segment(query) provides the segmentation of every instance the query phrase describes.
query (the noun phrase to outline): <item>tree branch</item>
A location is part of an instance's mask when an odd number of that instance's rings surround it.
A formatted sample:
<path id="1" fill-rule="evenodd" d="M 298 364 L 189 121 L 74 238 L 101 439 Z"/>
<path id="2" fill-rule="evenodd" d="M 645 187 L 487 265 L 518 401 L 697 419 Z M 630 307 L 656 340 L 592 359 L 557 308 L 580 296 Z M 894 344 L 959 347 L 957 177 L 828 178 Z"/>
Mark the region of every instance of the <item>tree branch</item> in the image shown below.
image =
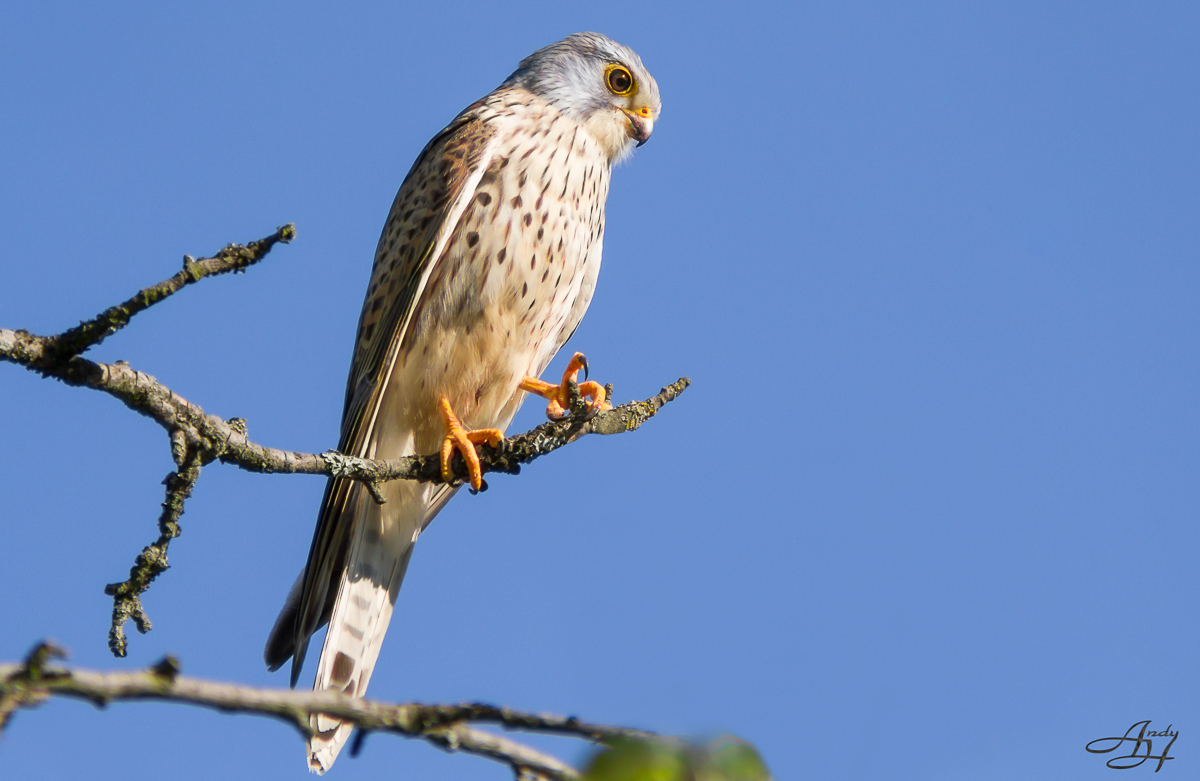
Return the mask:
<path id="1" fill-rule="evenodd" d="M 386 732 L 421 739 L 450 751 L 459 751 L 505 762 L 518 777 L 533 775 L 562 781 L 579 778 L 577 771 L 553 757 L 503 735 L 478 728 L 476 724 L 493 724 L 507 729 L 575 737 L 593 741 L 622 739 L 658 739 L 652 733 L 585 722 L 573 717 L 530 713 L 481 704 L 446 705 L 388 704 L 349 697 L 337 691 L 301 692 L 284 689 L 262 689 L 180 676 L 178 662 L 170 656 L 143 672 L 102 672 L 51 666 L 52 660 L 65 657 L 63 650 L 41 642 L 21 664 L 0 663 L 0 732 L 6 727 L 16 710 L 34 708 L 53 696 L 85 700 L 101 708 L 114 701 L 153 700 L 188 704 L 222 711 L 269 716 L 294 726 L 306 740 L 311 736 L 310 715 L 320 713 L 355 723 L 362 732 Z"/>
<path id="2" fill-rule="evenodd" d="M 199 456 L 193 451 L 187 455 L 184 465 L 164 479 L 166 498 L 162 505 L 163 511 L 159 519 L 160 536 L 153 544 L 145 548 L 135 561 L 127 581 L 106 585 L 104 593 L 115 598 L 108 643 L 113 656 L 124 657 L 128 648 L 123 629 L 126 622 L 131 619 L 140 633 L 145 634 L 153 627 L 140 602 L 140 595 L 145 592 L 156 577 L 168 568 L 167 548 L 171 540 L 181 534 L 178 521 L 183 512 L 184 503 L 199 477 L 201 465 Z"/>
<path id="3" fill-rule="evenodd" d="M 91 388 L 109 394 L 166 429 L 170 439 L 172 456 L 179 469 L 166 478 L 167 495 L 159 521 L 160 537 L 138 556 L 127 581 L 108 585 L 104 591 L 114 598 L 113 617 L 108 646 L 118 658 L 126 654 L 124 624 L 131 619 L 142 634 L 152 628 L 139 599 L 153 580 L 167 568 L 167 545 L 179 532 L 179 519 L 203 464 L 218 460 L 252 472 L 324 475 L 362 481 L 378 502 L 382 500 L 378 484 L 398 478 L 443 483 L 439 455 L 413 456 L 387 461 L 364 459 L 332 451 L 316 454 L 279 450 L 250 441 L 245 421 L 235 418 L 228 420 L 209 414 L 152 377 L 121 362 L 108 364 L 90 361 L 79 354 L 126 325 L 133 316 L 202 278 L 244 270 L 264 258 L 277 243 L 289 243 L 295 236 L 294 226 L 287 224 L 272 235 L 244 246 L 231 244 L 211 258 L 195 261 L 185 256 L 184 269 L 171 278 L 142 290 L 129 300 L 61 334 L 46 337 L 19 330 L 0 329 L 0 358 L 73 386 Z M 691 381 L 683 377 L 644 401 L 634 401 L 590 418 L 587 405 L 572 384 L 567 420 L 548 422 L 524 434 L 506 439 L 498 447 L 480 446 L 481 471 L 518 474 L 521 466 L 591 433 L 607 435 L 634 431 L 687 388 Z M 464 482 L 468 475 L 462 456 L 457 451 L 451 465 L 455 484 Z M 612 399 L 612 387 L 606 387 L 606 398 Z"/>
<path id="4" fill-rule="evenodd" d="M 94 318 L 50 339 L 49 352 L 53 360 L 59 362 L 83 352 L 126 325 L 133 316 L 189 285 L 206 277 L 242 271 L 263 259 L 277 243 L 288 243 L 295 238 L 294 225 L 290 223 L 278 229 L 272 235 L 244 246 L 233 244 L 227 246 L 213 257 L 195 261 L 191 256 L 185 255 L 183 269 L 169 279 L 142 290 L 122 304 L 109 308 Z"/>

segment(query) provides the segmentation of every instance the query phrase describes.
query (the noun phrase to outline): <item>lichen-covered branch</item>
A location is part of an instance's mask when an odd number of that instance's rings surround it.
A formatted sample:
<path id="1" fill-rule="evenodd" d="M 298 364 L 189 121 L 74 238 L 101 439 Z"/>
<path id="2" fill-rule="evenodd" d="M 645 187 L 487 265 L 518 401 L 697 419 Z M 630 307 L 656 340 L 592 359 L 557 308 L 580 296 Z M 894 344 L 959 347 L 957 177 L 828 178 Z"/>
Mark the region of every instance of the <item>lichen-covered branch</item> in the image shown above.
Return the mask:
<path id="1" fill-rule="evenodd" d="M 158 540 L 139 555 L 126 582 L 108 585 L 105 592 L 114 597 L 113 621 L 108 642 L 116 656 L 125 656 L 124 623 L 131 619 L 142 633 L 152 626 L 140 603 L 140 596 L 167 566 L 166 551 L 169 540 L 177 535 L 184 502 L 198 478 L 200 466 L 218 460 L 253 472 L 325 475 L 362 481 L 380 502 L 379 484 L 396 478 L 443 483 L 438 455 L 406 457 L 390 461 L 373 461 L 331 451 L 315 454 L 286 451 L 261 445 L 249 439 L 245 421 L 211 416 L 149 375 L 121 362 L 110 364 L 90 361 L 79 354 L 127 324 L 133 316 L 199 279 L 242 270 L 264 258 L 275 244 L 291 242 L 296 233 L 290 223 L 266 238 L 246 245 L 230 245 L 213 257 L 196 261 L 186 257 L 183 271 L 70 330 L 50 337 L 0 328 L 0 359 L 77 387 L 86 387 L 106 393 L 162 426 L 170 437 L 172 455 L 180 470 L 168 477 L 168 490 Z M 504 440 L 498 447 L 480 446 L 481 471 L 517 474 L 521 466 L 591 433 L 608 435 L 635 430 L 688 387 L 689 379 L 681 378 L 647 400 L 631 402 L 592 417 L 573 386 L 568 420 L 545 423 L 527 433 Z M 456 453 L 452 466 L 455 482 L 464 482 L 468 475 L 461 454 Z M 605 390 L 611 400 L 611 386 Z"/>
<path id="2" fill-rule="evenodd" d="M 115 599 L 109 635 L 109 648 L 116 657 L 126 656 L 125 622 L 132 620 L 140 633 L 147 634 L 152 625 L 140 602 L 140 595 L 147 590 L 154 579 L 168 568 L 167 550 L 171 539 L 180 535 L 178 520 L 184 511 L 184 504 L 199 477 L 201 465 L 199 455 L 192 451 L 178 470 L 165 477 L 166 494 L 158 524 L 160 534 L 156 541 L 145 548 L 137 558 L 126 581 L 107 585 L 104 592 Z"/>
<path id="3" fill-rule="evenodd" d="M 0 357 L 75 386 L 90 387 L 115 397 L 132 409 L 159 423 L 189 449 L 200 449 L 206 462 L 216 459 L 253 472 L 338 476 L 375 484 L 401 478 L 443 483 L 437 455 L 381 461 L 358 458 L 330 451 L 315 455 L 263 446 L 250 440 L 243 421 L 210 415 L 154 378 L 123 363 L 103 364 L 76 356 L 57 364 L 46 358 L 46 343 L 53 338 L 39 337 L 25 332 L 0 329 Z M 510 438 L 498 448 L 479 446 L 483 472 L 519 473 L 519 467 L 591 433 L 608 435 L 635 430 L 686 389 L 691 381 L 683 377 L 646 400 L 627 403 L 589 419 L 577 414 L 564 421 L 547 423 L 517 437 Z M 455 476 L 461 483 L 468 476 L 460 455 L 453 462 Z"/>
<path id="4" fill-rule="evenodd" d="M 99 707 L 121 700 L 156 700 L 194 705 L 229 712 L 248 713 L 276 718 L 294 726 L 306 739 L 310 736 L 309 717 L 316 712 L 356 723 L 362 731 L 392 733 L 425 740 L 444 749 L 478 755 L 508 764 L 518 777 L 532 775 L 561 780 L 578 778 L 578 773 L 560 760 L 500 734 L 478 728 L 477 724 L 490 724 L 513 730 L 579 737 L 591 741 L 633 738 L 654 739 L 651 733 L 588 723 L 573 717 L 528 713 L 482 704 L 446 705 L 388 704 L 352 698 L 334 690 L 307 692 L 282 689 L 261 689 L 192 678 L 179 674 L 179 664 L 170 656 L 149 669 L 136 672 L 101 672 L 67 668 L 51 663 L 64 655 L 61 650 L 42 642 L 21 664 L 0 664 L 0 732 L 17 709 L 32 708 L 54 696 L 82 699 Z"/>
<path id="5" fill-rule="evenodd" d="M 275 244 L 291 242 L 296 232 L 290 223 L 266 238 L 244 245 L 229 245 L 213 257 L 196 261 L 185 257 L 185 269 L 169 279 L 144 289 L 127 301 L 61 334 L 45 337 L 23 331 L 0 328 L 0 358 L 73 386 L 91 388 L 108 394 L 163 426 L 172 438 L 172 452 L 178 464 L 186 454 L 196 450 L 204 464 L 216 459 L 256 472 L 310 474 L 344 477 L 372 484 L 403 478 L 442 483 L 437 456 L 403 458 L 392 461 L 373 461 L 328 451 L 319 455 L 281 450 L 257 444 L 248 438 L 244 421 L 210 415 L 150 376 L 122 362 L 107 364 L 86 360 L 78 354 L 125 325 L 135 315 L 191 283 L 210 276 L 243 270 L 262 259 Z M 590 433 L 611 434 L 635 430 L 687 387 L 690 381 L 683 377 L 646 401 L 631 402 L 586 420 L 583 404 L 575 403 L 569 420 L 547 423 L 496 448 L 480 447 L 483 470 L 516 474 L 520 466 Z M 459 482 L 468 476 L 460 456 L 455 457 L 454 472 Z"/>
<path id="6" fill-rule="evenodd" d="M 272 235 L 245 245 L 230 244 L 212 257 L 197 261 L 190 256 L 185 256 L 182 270 L 169 279 L 142 290 L 123 303 L 109 308 L 95 317 L 49 339 L 48 352 L 57 361 L 79 354 L 128 324 L 133 316 L 168 297 L 188 285 L 210 276 L 242 271 L 263 259 L 277 243 L 289 243 L 295 236 L 294 225 L 289 224 L 280 228 Z"/>

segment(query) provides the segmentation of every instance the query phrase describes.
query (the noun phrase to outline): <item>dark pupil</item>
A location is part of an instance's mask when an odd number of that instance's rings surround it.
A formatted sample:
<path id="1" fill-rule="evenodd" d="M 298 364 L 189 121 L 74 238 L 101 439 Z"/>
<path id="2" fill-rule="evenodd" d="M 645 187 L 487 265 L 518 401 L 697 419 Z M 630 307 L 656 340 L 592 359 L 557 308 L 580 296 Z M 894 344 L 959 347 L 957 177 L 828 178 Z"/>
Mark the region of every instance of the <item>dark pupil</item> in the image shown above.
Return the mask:
<path id="1" fill-rule="evenodd" d="M 631 85 L 631 77 L 626 71 L 617 69 L 610 74 L 609 81 L 610 85 L 615 92 L 620 93 L 628 91 Z"/>

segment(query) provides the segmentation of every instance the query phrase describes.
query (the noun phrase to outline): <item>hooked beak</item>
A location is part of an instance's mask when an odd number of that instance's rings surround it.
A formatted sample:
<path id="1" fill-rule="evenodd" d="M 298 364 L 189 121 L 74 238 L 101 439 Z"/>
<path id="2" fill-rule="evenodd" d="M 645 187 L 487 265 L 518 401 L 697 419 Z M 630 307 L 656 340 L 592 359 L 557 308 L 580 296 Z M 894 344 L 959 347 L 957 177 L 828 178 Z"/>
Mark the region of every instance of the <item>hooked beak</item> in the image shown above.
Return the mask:
<path id="1" fill-rule="evenodd" d="M 646 114 L 638 112 L 623 110 L 629 122 L 628 135 L 637 141 L 636 147 L 642 146 L 650 137 L 652 133 L 654 121 L 652 117 L 648 116 L 648 109 Z"/>

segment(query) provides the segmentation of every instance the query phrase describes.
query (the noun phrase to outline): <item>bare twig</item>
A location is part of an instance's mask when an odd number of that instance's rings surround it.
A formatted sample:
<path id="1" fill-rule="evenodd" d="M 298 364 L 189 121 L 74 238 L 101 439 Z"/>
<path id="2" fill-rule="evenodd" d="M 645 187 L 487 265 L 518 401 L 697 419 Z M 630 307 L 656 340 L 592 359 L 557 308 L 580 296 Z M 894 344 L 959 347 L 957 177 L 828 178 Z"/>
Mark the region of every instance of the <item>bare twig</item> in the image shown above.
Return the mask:
<path id="1" fill-rule="evenodd" d="M 450 751 L 460 751 L 504 762 L 519 776 L 532 774 L 559 780 L 579 778 L 575 770 L 557 759 L 502 735 L 478 728 L 476 724 L 491 724 L 512 730 L 572 736 L 592 741 L 632 738 L 655 739 L 651 733 L 588 723 L 573 717 L 528 713 L 482 704 L 447 705 L 387 704 L 352 698 L 334 690 L 304 692 L 282 689 L 261 689 L 180 676 L 178 662 L 169 657 L 148 670 L 135 672 L 101 672 L 49 666 L 52 659 L 64 657 L 63 651 L 43 642 L 20 664 L 0 664 L 0 731 L 17 709 L 34 707 L 53 695 L 85 700 L 99 707 L 121 700 L 157 700 L 272 717 L 293 725 L 306 740 L 310 735 L 310 714 L 321 713 L 357 724 L 362 731 L 392 733 L 422 739 Z"/>
<path id="2" fill-rule="evenodd" d="M 126 581 L 105 586 L 105 593 L 114 598 L 112 621 L 109 633 L 109 647 L 114 656 L 122 657 L 126 655 L 125 623 L 132 619 L 137 630 L 143 634 L 151 630 L 152 625 L 139 599 L 156 577 L 168 568 L 167 549 L 171 539 L 180 535 L 179 519 L 183 512 L 184 504 L 199 477 L 201 465 L 199 454 L 193 453 L 187 456 L 184 464 L 164 479 L 166 495 L 159 521 L 159 538 L 138 556 Z"/>
<path id="3" fill-rule="evenodd" d="M 295 236 L 294 225 L 289 223 L 266 238 L 243 245 L 232 244 L 219 251 L 216 256 L 198 261 L 189 256 L 185 256 L 182 270 L 169 279 L 142 290 L 122 304 L 109 308 L 94 318 L 50 339 L 49 352 L 59 362 L 71 356 L 79 354 L 125 326 L 133 316 L 168 297 L 188 285 L 210 276 L 242 271 L 263 259 L 277 243 L 289 243 Z"/>

